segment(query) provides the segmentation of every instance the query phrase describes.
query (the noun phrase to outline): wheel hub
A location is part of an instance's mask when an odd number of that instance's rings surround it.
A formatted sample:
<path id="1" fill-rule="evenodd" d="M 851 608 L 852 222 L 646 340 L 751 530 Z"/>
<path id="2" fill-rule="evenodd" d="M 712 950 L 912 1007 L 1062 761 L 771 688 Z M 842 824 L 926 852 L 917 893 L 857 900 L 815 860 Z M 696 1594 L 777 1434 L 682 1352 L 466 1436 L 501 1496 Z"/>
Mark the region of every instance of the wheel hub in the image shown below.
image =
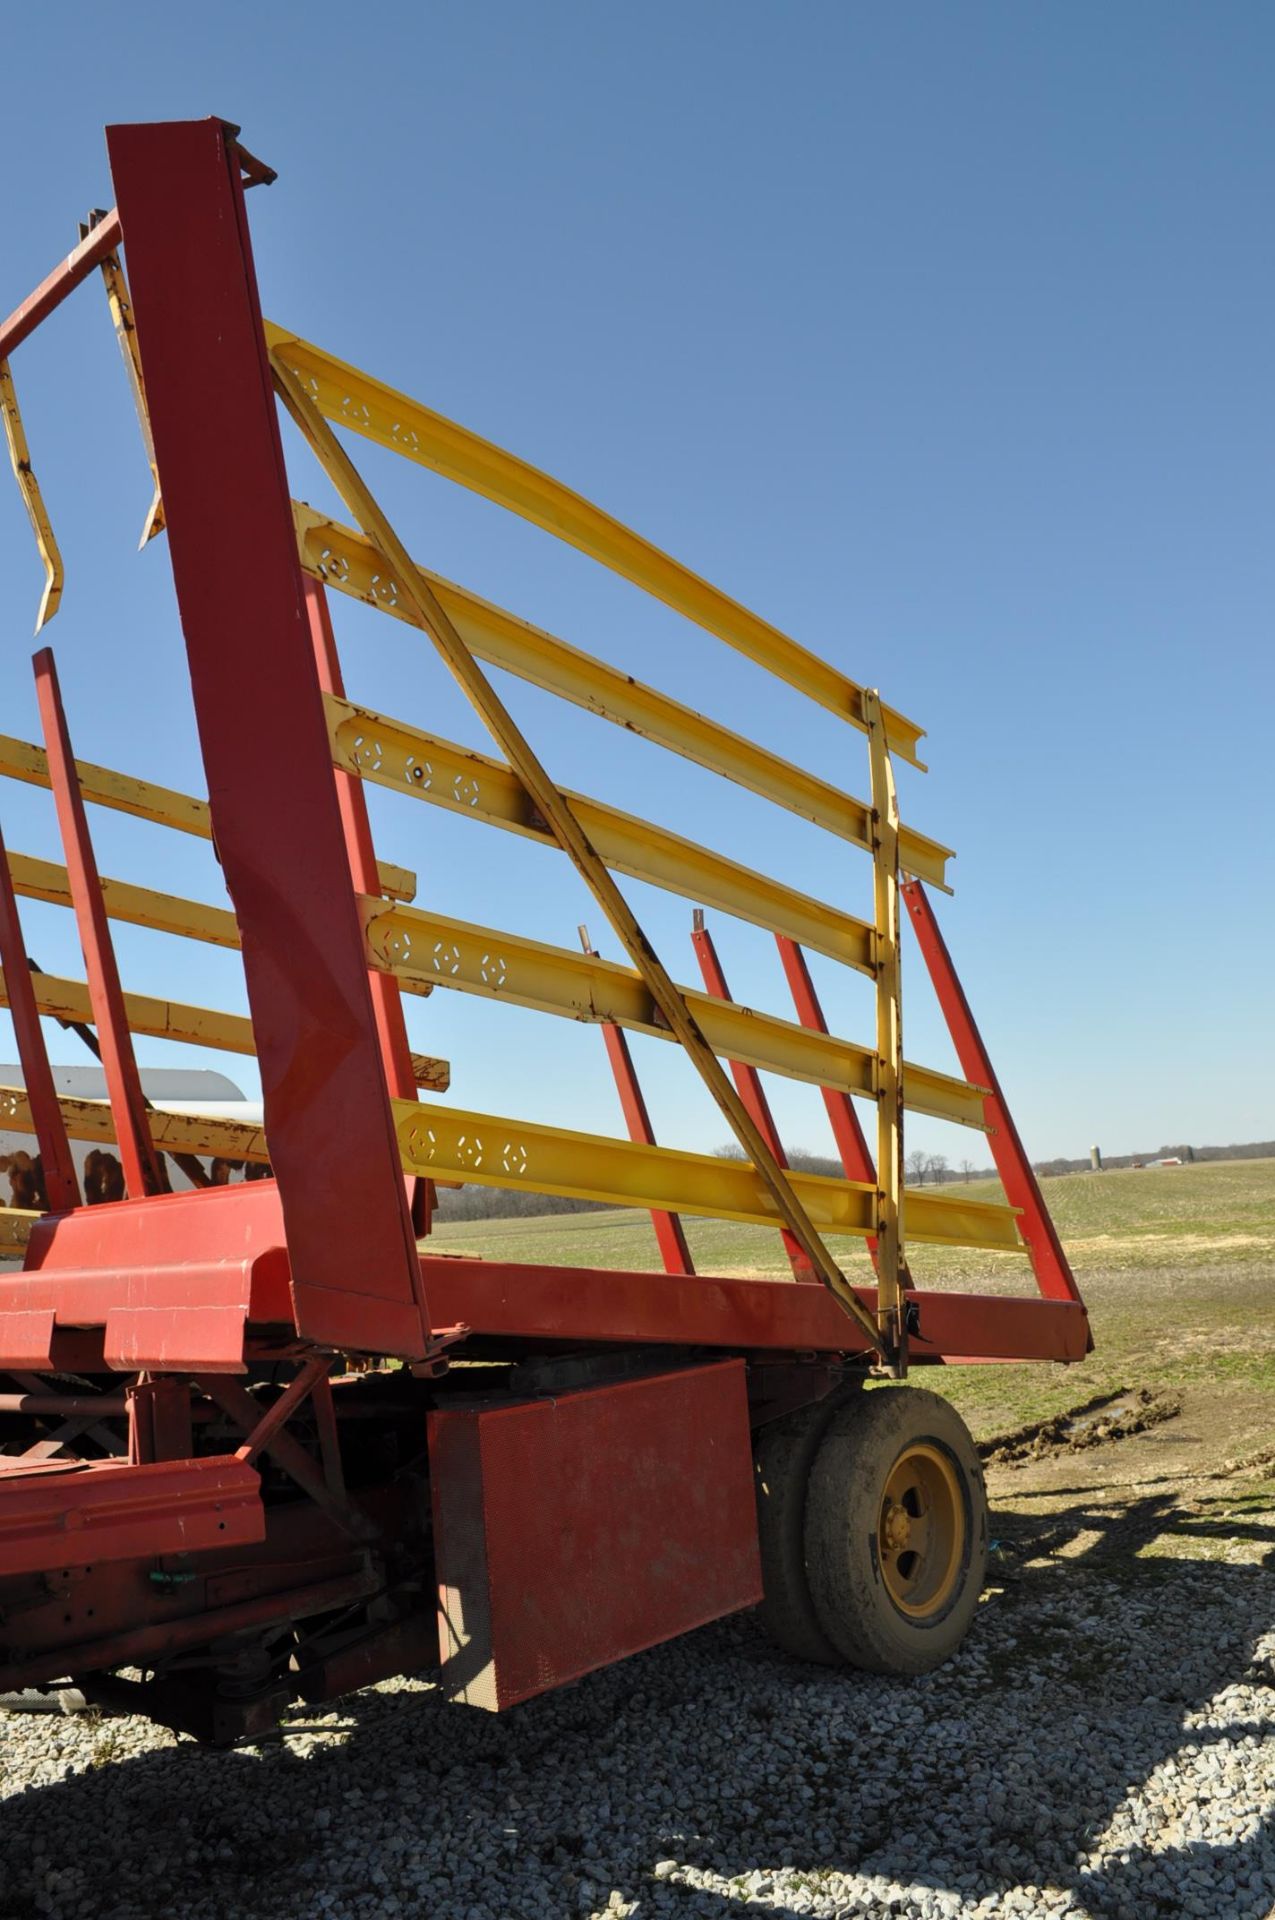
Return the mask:
<path id="1" fill-rule="evenodd" d="M 894 1605 L 909 1618 L 922 1621 L 943 1611 L 958 1583 L 968 1531 L 965 1505 L 953 1464 L 945 1452 L 924 1441 L 907 1446 L 894 1463 L 883 1491 L 877 1540 L 879 1563 L 884 1584 Z"/>

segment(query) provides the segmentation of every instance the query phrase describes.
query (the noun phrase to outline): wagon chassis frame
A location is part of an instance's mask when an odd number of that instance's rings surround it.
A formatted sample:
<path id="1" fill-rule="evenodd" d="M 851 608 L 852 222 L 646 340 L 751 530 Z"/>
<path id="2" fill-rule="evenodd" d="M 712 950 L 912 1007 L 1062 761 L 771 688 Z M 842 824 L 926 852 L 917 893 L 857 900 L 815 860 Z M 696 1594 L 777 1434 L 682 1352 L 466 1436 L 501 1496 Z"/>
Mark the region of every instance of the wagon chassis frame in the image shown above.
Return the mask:
<path id="1" fill-rule="evenodd" d="M 243 191 L 272 177 L 217 120 L 107 130 L 117 204 L 0 329 L 1 396 L 16 470 L 47 572 L 40 624 L 58 607 L 62 564 L 23 434 L 9 357 L 79 283 L 101 271 L 136 398 L 156 490 L 143 538 L 167 532 L 209 794 L 206 804 L 76 761 L 51 653 L 36 656 L 45 750 L 0 741 L 0 771 L 51 786 L 67 855 L 63 870 L 0 851 L 0 960 L 26 1085 L 0 1093 L 9 1121 L 36 1134 L 49 1211 L 5 1214 L 6 1237 L 26 1244 L 24 1271 L 0 1284 L 0 1410 L 38 1421 L 28 1456 L 0 1464 L 0 1686 L 141 1663 L 160 1675 L 158 1713 L 208 1738 L 251 1732 L 281 1691 L 278 1664 L 235 1661 L 280 1623 L 321 1622 L 293 1669 L 315 1697 L 427 1658 L 434 1603 L 419 1601 L 445 1514 L 409 1518 L 404 1493 L 347 1486 L 344 1441 L 385 1388 L 332 1368 L 394 1358 L 438 1410 L 460 1402 L 450 1360 L 576 1365 L 583 1390 L 653 1367 L 671 1375 L 738 1362 L 756 1427 L 824 1394 L 848 1372 L 978 1360 L 1080 1359 L 1090 1344 L 1084 1308 L 940 932 L 925 882 L 943 884 L 946 850 L 900 823 L 891 756 L 917 761 L 918 728 L 546 477 L 262 320 Z M 581 547 L 837 713 L 868 739 L 871 797 L 861 803 L 421 569 L 377 503 L 332 422 L 458 479 Z M 509 668 L 825 824 L 872 856 L 874 917 L 863 923 L 555 784 L 479 662 Z M 376 857 L 361 788 L 365 777 L 559 847 L 576 866 L 628 955 L 630 968 L 525 942 L 409 907 L 412 879 Z M 630 1137 L 626 1143 L 429 1106 L 418 1089 L 447 1075 L 409 1050 L 401 994 L 464 990 L 601 1022 Z M 664 1272 L 503 1265 L 428 1252 L 432 1180 L 469 1177 L 641 1204 L 653 1212 Z M 497 744 L 496 762 L 359 708 L 345 698 L 328 589 L 359 596 L 427 634 Z M 695 923 L 705 994 L 676 986 L 615 883 L 618 870 L 720 905 L 773 931 L 798 1020 L 783 1022 L 733 1003 L 701 913 Z M 169 1030 L 258 1053 L 265 1134 L 149 1110 L 134 1063 L 131 1032 Z M 251 1022 L 172 1006 L 152 1014 L 121 987 L 109 932 L 113 916 L 241 948 Z M 150 894 L 98 875 L 85 799 L 212 836 L 235 913 Z M 656 1147 L 624 1028 L 680 1044 L 731 1127 L 744 1160 L 718 1163 Z M 1009 1201 L 997 1209 L 903 1189 L 904 1104 L 983 1129 Z M 679 1214 L 690 1211 L 765 1222 L 782 1231 L 793 1283 L 695 1274 Z M 1021 1250 L 1037 1291 L 1012 1298 L 915 1287 L 905 1249 L 917 1237 Z M 783 1071 L 820 1086 L 845 1172 L 839 1183 L 790 1172 L 757 1070 Z M 960 1082 L 903 1059 L 899 942 L 911 923 L 961 1061 Z M 90 1021 L 101 1045 L 110 1112 L 56 1096 L 40 1020 L 61 1008 Z M 872 977 L 875 1045 L 858 1049 L 829 1035 L 803 949 L 811 944 Z M 72 905 L 87 966 L 83 986 L 28 971 L 17 892 Z M 358 523 L 344 529 L 293 502 L 283 461 L 276 394 Z M 165 1154 L 235 1153 L 273 1177 L 205 1192 L 171 1193 Z M 200 1584 L 201 1603 L 129 1627 L 121 1594 L 139 1571 L 166 1598 L 216 1549 L 229 1571 Z M 127 1197 L 83 1206 L 69 1137 L 118 1141 Z M 96 1541 L 111 1632 L 86 1630 L 67 1594 L 95 1584 L 88 1559 L 64 1569 L 68 1535 Z M 852 1286 L 827 1246 L 829 1230 L 859 1233 L 871 1249 L 877 1284 Z M 184 1658 L 217 1644 L 215 1704 L 178 1679 Z M 309 1572 L 289 1586 L 260 1543 L 282 1524 Z M 875 1107 L 875 1152 L 858 1124 L 851 1093 Z M 195 1452 L 197 1428 L 227 1436 L 222 1453 Z M 270 700 L 239 699 L 267 662 Z M 346 1613 L 372 1602 L 352 1641 Z"/>

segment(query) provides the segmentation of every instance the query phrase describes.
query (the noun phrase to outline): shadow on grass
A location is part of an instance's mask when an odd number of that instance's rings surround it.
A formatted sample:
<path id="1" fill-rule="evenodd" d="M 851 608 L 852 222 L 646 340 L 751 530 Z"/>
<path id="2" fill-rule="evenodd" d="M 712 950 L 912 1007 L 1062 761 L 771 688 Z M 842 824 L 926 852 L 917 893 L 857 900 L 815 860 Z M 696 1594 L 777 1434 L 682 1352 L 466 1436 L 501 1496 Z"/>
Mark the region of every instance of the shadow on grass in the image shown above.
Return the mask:
<path id="1" fill-rule="evenodd" d="M 884 1897 L 886 1881 L 955 1894 L 966 1907 L 1033 1885 L 1071 1894 L 1071 1911 L 1113 1920 L 1196 1913 L 1259 1920 L 1275 1896 L 1275 1866 L 1266 1829 L 1222 1844 L 1168 1844 L 1150 1823 L 1088 1865 L 1113 1817 L 1187 1746 L 1270 1735 L 1268 1722 L 1185 1726 L 1229 1686 L 1263 1680 L 1254 1657 L 1275 1611 L 1275 1525 L 1203 1507 L 1183 1514 L 1160 1495 L 1038 1518 L 999 1513 L 992 1589 L 965 1650 L 947 1668 L 910 1684 L 808 1669 L 773 1652 L 750 1617 L 721 1623 L 495 1719 L 446 1705 L 428 1684 L 355 1696 L 339 1706 L 343 1733 L 302 1756 L 287 1742 L 224 1756 L 182 1745 L 105 1764 L 0 1805 L 0 1886 L 6 1920 L 65 1913 L 123 1920 L 196 1913 L 295 1920 L 360 1913 L 503 1920 L 603 1911 L 614 1889 L 629 1913 L 722 1919 L 744 1905 L 779 1916 L 854 1911 L 835 1899 L 832 1875 L 867 1875 L 861 1891 Z M 1264 1544 L 1263 1565 L 1206 1564 L 1191 1556 L 1220 1538 Z M 711 1888 L 685 1884 L 686 1868 L 713 1876 Z"/>

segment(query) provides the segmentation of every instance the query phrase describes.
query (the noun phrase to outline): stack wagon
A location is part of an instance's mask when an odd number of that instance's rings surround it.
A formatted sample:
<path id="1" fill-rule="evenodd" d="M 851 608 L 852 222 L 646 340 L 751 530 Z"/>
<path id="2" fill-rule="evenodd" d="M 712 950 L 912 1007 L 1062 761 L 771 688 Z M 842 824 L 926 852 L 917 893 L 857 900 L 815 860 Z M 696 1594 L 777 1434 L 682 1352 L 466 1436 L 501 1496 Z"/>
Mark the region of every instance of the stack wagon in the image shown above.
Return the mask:
<path id="1" fill-rule="evenodd" d="M 89 217 L 72 252 L 0 327 L 0 396 L 13 464 L 47 572 L 40 624 L 57 608 L 63 565 L 23 430 L 11 360 L 24 340 L 83 282 L 103 281 L 155 483 L 144 536 L 167 538 L 204 769 L 193 793 L 77 758 L 52 652 L 34 657 L 42 742 L 0 738 L 0 775 L 51 791 L 66 864 L 0 849 L 0 962 L 24 1083 L 0 1090 L 4 1126 L 34 1135 L 0 1228 L 12 1263 L 0 1280 L 0 1690 L 64 1683 L 214 1743 L 260 1736 L 293 1700 L 320 1701 L 397 1673 L 437 1668 L 450 1699 L 498 1710 L 733 1611 L 757 1606 L 782 1647 L 810 1661 L 910 1676 L 948 1656 L 974 1616 L 987 1560 L 985 1497 L 976 1449 L 951 1405 L 903 1378 L 944 1364 L 1079 1360 L 1090 1346 L 1086 1314 L 933 915 L 950 852 L 899 819 L 892 764 L 919 761 L 920 729 L 880 698 L 548 475 L 261 315 L 245 192 L 275 178 L 222 119 L 107 129 L 115 207 Z M 591 557 L 842 721 L 867 750 L 864 799 L 428 569 L 406 546 L 355 463 L 361 440 L 469 489 Z M 835 875 L 848 842 L 870 862 L 872 915 L 863 917 L 556 781 L 498 693 L 493 667 L 640 736 L 826 831 Z M 628 1134 L 616 1139 L 450 1105 L 447 1064 L 411 1048 L 403 998 L 459 992 L 600 1026 Z M 519 934 L 414 905 L 415 877 L 374 850 L 364 783 L 398 794 L 406 830 L 424 830 L 434 807 L 563 854 L 587 885 L 628 963 Z M 438 1183 L 491 1185 L 650 1210 L 661 1268 L 640 1272 L 508 1263 L 433 1251 L 429 1227 Z M 344 687 L 333 598 L 351 597 L 416 630 L 463 690 L 491 740 L 488 754 L 362 705 Z M 228 904 L 182 899 L 99 872 L 88 815 L 106 807 L 213 842 Z M 111 924 L 141 925 L 241 954 L 248 1017 L 125 990 Z M 156 1108 L 143 1095 L 132 1039 L 139 1033 L 256 1057 L 264 1121 Z M 635 1031 L 681 1049 L 732 1132 L 737 1158 L 658 1146 L 625 1035 Z M 975 1128 L 997 1162 L 1005 1204 L 903 1182 L 908 1111 Z M 705 909 L 772 934 L 792 1018 L 733 1001 Z M 819 1087 L 843 1171 L 835 1178 L 789 1167 L 760 1075 Z M 779 1232 L 790 1279 L 697 1272 L 682 1217 L 704 1215 Z M 900 939 L 909 921 L 955 1046 L 960 1077 L 903 1058 Z M 1032 1283 L 1014 1294 L 914 1285 L 908 1248 L 928 1244 L 1024 1255 Z M 693 902 L 699 987 L 678 985 L 636 919 L 617 874 Z M 86 977 L 60 980 L 34 966 L 18 916 L 24 895 L 73 910 Z M 75 1025 L 100 1054 L 109 1099 L 58 1097 L 44 1041 L 45 1020 Z M 828 1031 L 810 955 L 869 981 L 876 1031 L 862 1043 Z M 280 433 L 283 410 L 345 507 L 336 519 L 294 500 Z M 847 1280 L 828 1242 L 849 1235 L 867 1243 L 871 1284 Z M 96 1145 L 82 1182 L 69 1142 Z"/>

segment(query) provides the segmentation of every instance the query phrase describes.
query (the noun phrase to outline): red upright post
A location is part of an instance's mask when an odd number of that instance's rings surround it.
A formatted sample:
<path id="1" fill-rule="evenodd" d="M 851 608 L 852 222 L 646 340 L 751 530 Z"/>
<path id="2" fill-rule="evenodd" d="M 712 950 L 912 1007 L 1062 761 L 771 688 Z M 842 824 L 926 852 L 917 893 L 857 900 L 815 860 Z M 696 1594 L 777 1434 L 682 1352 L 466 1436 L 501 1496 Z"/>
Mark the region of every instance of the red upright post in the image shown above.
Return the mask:
<path id="1" fill-rule="evenodd" d="M 900 888 L 966 1080 L 990 1090 L 984 1098 L 984 1117 L 989 1130 L 989 1145 L 1009 1203 L 1021 1211 L 1019 1226 L 1041 1294 L 1054 1299 L 1079 1301 L 1081 1297 L 1019 1135 L 1008 1109 L 928 897 L 919 881 L 909 879 Z"/>
<path id="2" fill-rule="evenodd" d="M 392 1095 L 414 1101 L 418 1095 L 398 983 L 391 975 L 369 968 L 369 984 L 383 1063 Z M 333 768 L 352 880 L 355 890 L 375 898 L 382 890 L 362 779 L 342 768 Z M 321 582 L 306 573 L 303 584 L 321 691 L 344 697 L 344 685 L 326 590 Z M 407 1188 L 416 1232 L 427 1234 L 430 1229 L 433 1193 L 432 1182 L 409 1179 Z"/>
<path id="3" fill-rule="evenodd" d="M 602 1025 L 603 1037 L 630 1139 L 649 1146 L 657 1143 L 625 1033 L 616 1024 L 608 1022 Z M 693 1275 L 696 1270 L 679 1214 L 653 1208 L 650 1215 L 665 1271 L 670 1274 Z M 594 954 L 586 926 L 578 928 L 585 954 Z"/>
<path id="4" fill-rule="evenodd" d="M 52 651 L 44 648 L 35 657 L 37 695 L 53 792 L 101 1057 L 128 1197 L 134 1198 L 170 1191 L 166 1168 L 152 1141 L 104 901 Z"/>
<path id="5" fill-rule="evenodd" d="M 754 1067 L 731 1060 L 728 1064 L 739 1095 L 755 1124 L 761 1132 L 780 1167 L 787 1168 L 788 1163 L 759 1074 Z M 703 910 L 695 909 L 693 925 L 693 942 L 707 991 L 714 997 L 724 1001 L 731 998 L 712 938 L 704 923 Z M 818 1277 L 799 1244 L 786 1228 L 780 1228 L 781 1236 L 795 1279 L 802 1281 L 817 1281 Z"/>
<path id="6" fill-rule="evenodd" d="M 876 1186 L 876 1176 L 874 1163 L 850 1096 L 844 1089 L 823 1087 L 821 1092 L 839 1156 L 847 1179 Z M 806 1028 L 825 1034 L 829 1032 L 802 947 L 788 936 L 776 933 L 775 937 L 784 971 L 800 1022 Z M 866 1243 L 875 1265 L 877 1242 L 873 1235 Z"/>
<path id="7" fill-rule="evenodd" d="M 38 1013 L 3 835 L 0 833 L 0 963 L 8 989 L 7 996 L 27 1097 L 35 1128 L 46 1196 L 53 1213 L 66 1212 L 80 1204 L 80 1192 L 63 1115 L 59 1104 Z"/>
<path id="8" fill-rule="evenodd" d="M 218 854 L 240 926 L 245 977 L 260 1065 L 266 1126 L 287 1234 L 298 1329 L 314 1342 L 420 1357 L 429 1327 L 337 796 L 264 337 L 233 128 L 211 120 L 108 128 L 108 144 Z"/>

